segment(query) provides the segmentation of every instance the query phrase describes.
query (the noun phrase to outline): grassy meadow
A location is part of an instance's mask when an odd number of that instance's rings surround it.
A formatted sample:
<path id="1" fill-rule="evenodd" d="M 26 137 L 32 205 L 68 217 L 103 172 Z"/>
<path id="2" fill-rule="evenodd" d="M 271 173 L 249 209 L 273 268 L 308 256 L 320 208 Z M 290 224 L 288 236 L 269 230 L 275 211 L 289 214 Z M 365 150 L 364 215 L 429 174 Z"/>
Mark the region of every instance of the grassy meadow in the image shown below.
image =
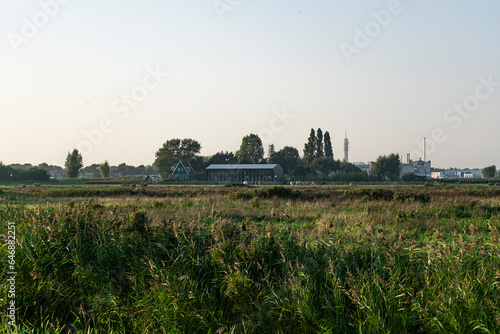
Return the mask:
<path id="1" fill-rule="evenodd" d="M 0 331 L 7 333 L 417 333 L 500 333 L 500 185 L 425 185 L 236 187 L 212 186 L 72 185 L 36 185 L 0 186 L 0 234 L 7 234 L 7 221 L 16 225 L 16 285 L 17 329 L 12 332 L 6 316 L 8 257 L 7 240 L 0 238 L 2 284 L 0 291 L 2 306 Z"/>

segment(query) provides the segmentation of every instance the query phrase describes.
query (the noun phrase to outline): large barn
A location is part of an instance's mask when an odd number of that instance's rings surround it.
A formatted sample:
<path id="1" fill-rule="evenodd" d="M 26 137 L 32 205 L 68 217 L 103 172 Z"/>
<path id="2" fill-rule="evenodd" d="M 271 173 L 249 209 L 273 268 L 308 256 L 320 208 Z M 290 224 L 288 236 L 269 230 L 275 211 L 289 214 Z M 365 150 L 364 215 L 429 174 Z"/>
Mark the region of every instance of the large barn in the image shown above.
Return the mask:
<path id="1" fill-rule="evenodd" d="M 278 164 L 212 164 L 206 168 L 209 182 L 247 182 L 251 183 L 260 182 L 266 183 L 277 182 L 281 183 L 283 176 L 283 168 Z"/>

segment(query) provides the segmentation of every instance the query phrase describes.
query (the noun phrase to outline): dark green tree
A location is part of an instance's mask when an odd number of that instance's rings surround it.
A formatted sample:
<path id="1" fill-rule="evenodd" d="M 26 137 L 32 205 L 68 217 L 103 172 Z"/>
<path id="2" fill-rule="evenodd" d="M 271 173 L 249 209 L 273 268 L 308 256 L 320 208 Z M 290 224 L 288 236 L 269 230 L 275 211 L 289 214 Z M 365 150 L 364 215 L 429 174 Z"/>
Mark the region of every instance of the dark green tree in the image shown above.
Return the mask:
<path id="1" fill-rule="evenodd" d="M 482 169 L 482 174 L 484 178 L 494 178 L 496 174 L 496 167 L 495 165 L 491 165 L 491 166 L 486 167 Z"/>
<path id="2" fill-rule="evenodd" d="M 110 171 L 110 167 L 108 162 L 106 159 L 106 161 L 100 164 L 99 168 L 100 174 L 102 178 L 108 178 L 109 176 Z"/>
<path id="3" fill-rule="evenodd" d="M 201 180 L 206 172 L 205 169 L 210 165 L 209 161 L 209 157 L 200 156 L 196 156 L 188 160 L 196 173 L 197 180 Z"/>
<path id="4" fill-rule="evenodd" d="M 116 172 L 123 176 L 127 175 L 127 167 L 126 163 L 121 163 L 114 169 L 115 171 Z"/>
<path id="5" fill-rule="evenodd" d="M 10 179 L 11 169 L 10 167 L 6 166 L 0 161 L 0 180 L 8 180 Z"/>
<path id="6" fill-rule="evenodd" d="M 29 168 L 26 172 L 26 179 L 29 180 L 46 181 L 50 179 L 50 176 L 46 170 L 42 168 L 36 167 L 31 167 L 33 168 Z"/>
<path id="7" fill-rule="evenodd" d="M 153 175 L 157 174 L 157 172 L 154 166 L 150 165 L 146 165 L 148 166 L 145 166 L 145 171 L 143 172 L 147 175 Z"/>
<path id="8" fill-rule="evenodd" d="M 315 130 L 311 128 L 310 137 L 309 135 L 308 141 L 304 146 L 304 151 L 303 149 L 304 157 L 304 162 L 308 164 L 309 164 L 314 160 L 316 151 L 316 137 Z"/>
<path id="9" fill-rule="evenodd" d="M 209 163 L 212 164 L 236 164 L 237 160 L 233 152 L 229 152 L 227 151 L 225 152 L 221 151 L 214 154 L 211 158 L 210 156 Z"/>
<path id="10" fill-rule="evenodd" d="M 287 146 L 272 155 L 269 159 L 269 163 L 275 164 L 279 164 L 283 169 L 285 174 L 289 174 L 296 169 L 299 164 L 301 163 L 299 153 L 297 149 L 293 147 Z"/>
<path id="11" fill-rule="evenodd" d="M 135 174 L 141 175 L 145 175 L 147 174 L 146 171 L 146 167 L 142 164 L 137 167 L 136 166 Z"/>
<path id="12" fill-rule="evenodd" d="M 320 127 L 318 129 L 316 132 L 316 148 L 315 157 L 318 158 L 325 156 L 324 150 L 323 139 L 323 133 Z"/>
<path id="13" fill-rule="evenodd" d="M 99 166 L 98 164 L 92 164 L 92 165 L 84 167 L 80 170 L 80 175 L 84 176 L 85 177 L 97 178 L 100 177 Z"/>
<path id="14" fill-rule="evenodd" d="M 82 169 L 83 165 L 83 160 L 81 155 L 77 149 L 75 149 L 70 153 L 68 153 L 65 164 L 65 172 L 67 177 L 70 178 L 74 178 L 78 177 L 79 171 Z"/>
<path id="15" fill-rule="evenodd" d="M 191 139 L 171 139 L 164 143 L 162 147 L 156 152 L 156 158 L 153 165 L 161 176 L 166 179 L 170 177 L 173 170 L 180 160 L 189 160 L 196 156 L 201 151 L 201 145 L 198 141 Z"/>
<path id="16" fill-rule="evenodd" d="M 188 138 L 182 140 L 179 149 L 180 147 L 180 160 L 188 160 L 192 158 L 200 152 L 201 148 L 201 144 L 197 141 L 193 139 Z"/>
<path id="17" fill-rule="evenodd" d="M 333 149 L 329 132 L 327 130 L 324 135 L 324 149 L 325 157 L 333 159 L 334 155 L 333 154 Z"/>
<path id="18" fill-rule="evenodd" d="M 361 173 L 362 171 L 362 170 L 353 164 L 348 162 L 342 161 L 340 161 L 340 170 L 346 173 Z"/>
<path id="19" fill-rule="evenodd" d="M 339 170 L 339 162 L 329 158 L 325 157 L 318 157 L 320 158 L 315 158 L 310 165 L 311 168 L 317 171 L 319 171 L 326 174 Z"/>
<path id="20" fill-rule="evenodd" d="M 398 154 L 393 153 L 387 156 L 379 156 L 374 164 L 371 171 L 371 175 L 380 179 L 384 180 L 388 180 L 395 181 L 399 180 L 400 158 Z"/>
<path id="21" fill-rule="evenodd" d="M 264 154 L 264 150 L 262 142 L 258 135 L 254 134 L 251 134 L 246 136 L 242 139 L 242 143 L 239 150 L 236 152 L 236 156 L 238 163 L 243 164 L 245 163 L 250 164 L 255 164 L 259 163 L 263 160 Z"/>

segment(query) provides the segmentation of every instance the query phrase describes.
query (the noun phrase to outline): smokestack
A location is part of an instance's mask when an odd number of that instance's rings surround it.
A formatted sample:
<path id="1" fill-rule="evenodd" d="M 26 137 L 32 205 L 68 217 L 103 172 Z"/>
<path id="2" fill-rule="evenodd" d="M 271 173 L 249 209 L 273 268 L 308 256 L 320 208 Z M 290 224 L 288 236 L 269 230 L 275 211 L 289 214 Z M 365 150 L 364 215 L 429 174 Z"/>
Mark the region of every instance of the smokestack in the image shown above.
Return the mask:
<path id="1" fill-rule="evenodd" d="M 423 153 L 424 157 L 423 159 L 425 163 L 426 160 L 426 139 L 424 136 L 423 147 Z"/>
<path id="2" fill-rule="evenodd" d="M 344 161 L 346 162 L 350 161 L 348 159 L 349 143 L 347 136 L 347 130 L 345 131 L 344 148 Z"/>
<path id="3" fill-rule="evenodd" d="M 407 164 L 410 164 L 410 153 L 408 153 L 407 156 Z"/>

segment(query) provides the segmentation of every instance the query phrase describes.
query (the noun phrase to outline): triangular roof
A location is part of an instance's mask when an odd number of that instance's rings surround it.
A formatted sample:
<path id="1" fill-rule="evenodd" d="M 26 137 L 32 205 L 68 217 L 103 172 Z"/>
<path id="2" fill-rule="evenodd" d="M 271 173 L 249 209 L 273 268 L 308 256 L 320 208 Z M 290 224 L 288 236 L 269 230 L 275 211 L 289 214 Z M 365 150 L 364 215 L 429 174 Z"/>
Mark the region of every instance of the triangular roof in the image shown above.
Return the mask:
<path id="1" fill-rule="evenodd" d="M 188 175 L 196 175 L 196 174 L 193 168 L 189 162 L 189 161 L 185 160 L 187 161 L 179 161 L 172 174 L 173 175 L 175 175 L 177 171 L 179 166 L 181 166 L 183 170 L 187 172 Z"/>

